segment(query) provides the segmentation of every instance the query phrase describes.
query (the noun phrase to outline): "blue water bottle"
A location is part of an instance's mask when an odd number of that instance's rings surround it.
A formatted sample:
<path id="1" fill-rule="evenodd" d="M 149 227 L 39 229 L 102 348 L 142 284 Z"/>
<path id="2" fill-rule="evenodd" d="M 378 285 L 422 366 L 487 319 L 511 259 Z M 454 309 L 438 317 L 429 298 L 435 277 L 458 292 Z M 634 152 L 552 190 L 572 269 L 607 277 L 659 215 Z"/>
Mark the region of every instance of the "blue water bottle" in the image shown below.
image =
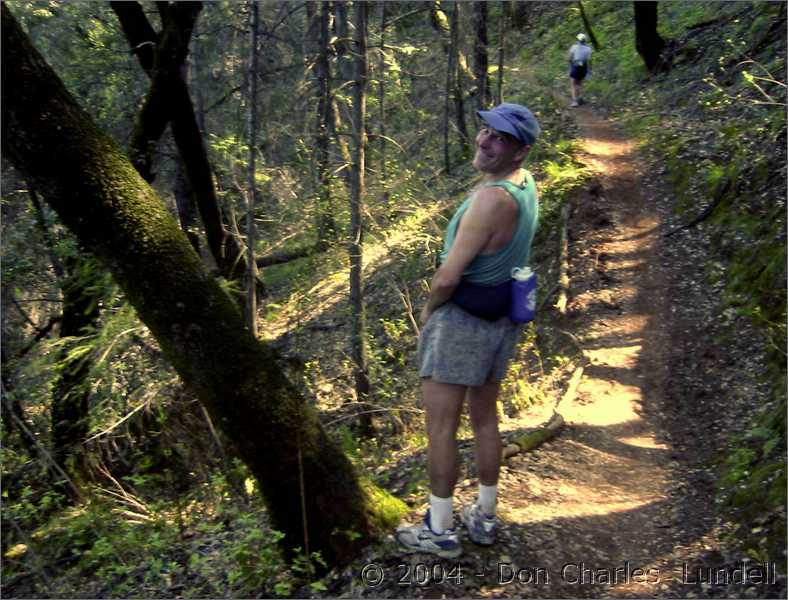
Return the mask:
<path id="1" fill-rule="evenodd" d="M 514 323 L 526 323 L 534 320 L 536 309 L 536 300 L 537 278 L 536 274 L 528 267 L 512 269 L 511 301 L 510 318 Z"/>

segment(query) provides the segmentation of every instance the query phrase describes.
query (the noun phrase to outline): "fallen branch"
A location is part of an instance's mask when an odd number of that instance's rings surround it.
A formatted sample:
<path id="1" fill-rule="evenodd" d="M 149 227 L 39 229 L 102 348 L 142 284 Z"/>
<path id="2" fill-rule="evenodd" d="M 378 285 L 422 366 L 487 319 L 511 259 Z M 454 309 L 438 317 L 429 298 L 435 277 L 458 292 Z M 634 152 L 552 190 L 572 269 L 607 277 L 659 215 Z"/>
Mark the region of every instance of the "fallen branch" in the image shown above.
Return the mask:
<path id="1" fill-rule="evenodd" d="M 314 247 L 310 246 L 309 247 L 301 248 L 289 251 L 285 251 L 269 254 L 256 259 L 257 268 L 261 268 L 284 263 L 311 255 L 315 251 Z"/>
<path id="2" fill-rule="evenodd" d="M 545 442 L 555 438 L 564 425 L 566 420 L 557 412 L 554 412 L 550 419 L 543 426 L 520 433 L 516 433 L 508 439 L 503 439 L 502 460 L 503 460 L 521 452 L 526 452 L 534 449 Z"/>
<path id="3" fill-rule="evenodd" d="M 571 203 L 568 201 L 563 204 L 561 215 L 561 234 L 559 252 L 559 296 L 556 302 L 555 307 L 561 315 L 565 314 L 569 287 L 569 261 L 568 238 L 568 226 L 571 209 Z"/>
<path id="4" fill-rule="evenodd" d="M 420 330 L 417 321 L 415 317 L 414 310 L 407 285 L 406 283 L 403 286 L 404 291 L 401 289 L 392 276 L 392 284 L 399 296 L 407 312 L 407 315 L 411 325 L 417 337 L 420 335 Z"/>
<path id="5" fill-rule="evenodd" d="M 732 183 L 730 178 L 726 177 L 719 184 L 712 203 L 690 222 L 688 224 L 679 226 L 662 236 L 664 238 L 669 237 L 682 230 L 691 228 L 710 217 L 712 213 L 725 197 L 730 189 Z"/>

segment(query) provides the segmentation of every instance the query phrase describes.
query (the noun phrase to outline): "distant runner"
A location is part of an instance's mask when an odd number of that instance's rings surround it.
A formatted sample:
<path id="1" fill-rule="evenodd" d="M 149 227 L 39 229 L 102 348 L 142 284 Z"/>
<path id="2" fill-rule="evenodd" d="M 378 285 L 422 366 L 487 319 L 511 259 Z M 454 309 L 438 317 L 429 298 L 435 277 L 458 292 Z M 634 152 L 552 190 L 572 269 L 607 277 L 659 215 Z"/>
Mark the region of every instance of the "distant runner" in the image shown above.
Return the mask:
<path id="1" fill-rule="evenodd" d="M 577 107 L 584 102 L 581 96 L 582 88 L 582 83 L 584 79 L 590 71 L 592 48 L 586 44 L 587 36 L 583 33 L 577 35 L 577 42 L 573 44 L 569 50 L 568 57 L 570 68 L 569 73 L 571 84 L 571 93 L 572 101 L 570 107 Z"/>

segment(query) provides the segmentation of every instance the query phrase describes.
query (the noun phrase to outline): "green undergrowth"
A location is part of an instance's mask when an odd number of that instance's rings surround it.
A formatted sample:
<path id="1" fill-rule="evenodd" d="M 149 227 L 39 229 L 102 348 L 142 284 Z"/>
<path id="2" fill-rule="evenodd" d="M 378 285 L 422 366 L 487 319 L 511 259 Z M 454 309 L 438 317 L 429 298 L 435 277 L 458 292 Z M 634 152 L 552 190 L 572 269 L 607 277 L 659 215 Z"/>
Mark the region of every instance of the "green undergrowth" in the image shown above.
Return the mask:
<path id="1" fill-rule="evenodd" d="M 282 534 L 270 528 L 265 510 L 243 465 L 236 464 L 231 475 L 242 483 L 240 490 L 223 475 L 215 473 L 209 483 L 180 492 L 176 499 L 166 500 L 156 496 L 154 483 L 142 475 L 121 479 L 115 487 L 95 484 L 83 488 L 85 501 L 52 513 L 47 519 L 36 513 L 44 509 L 47 503 L 62 504 L 62 499 L 49 492 L 34 502 L 32 488 L 22 494 L 20 500 L 4 505 L 4 519 L 13 519 L 20 531 L 27 530 L 27 537 L 6 551 L 2 567 L 4 584 L 9 585 L 20 576 L 19 565 L 26 564 L 37 580 L 35 588 L 51 597 L 113 597 L 136 598 L 165 597 L 251 597 L 262 593 L 268 597 L 289 597 L 299 588 L 319 591 L 323 586 L 313 574 L 321 560 L 319 555 L 302 555 L 290 564 L 283 560 L 278 547 Z"/>

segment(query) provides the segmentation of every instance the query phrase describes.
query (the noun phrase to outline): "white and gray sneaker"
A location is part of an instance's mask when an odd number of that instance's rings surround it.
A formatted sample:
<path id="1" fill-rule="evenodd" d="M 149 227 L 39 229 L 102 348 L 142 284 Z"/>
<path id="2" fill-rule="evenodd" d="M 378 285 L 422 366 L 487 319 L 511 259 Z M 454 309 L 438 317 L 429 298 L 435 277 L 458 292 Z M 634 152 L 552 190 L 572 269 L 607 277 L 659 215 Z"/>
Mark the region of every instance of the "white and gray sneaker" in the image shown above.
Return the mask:
<path id="1" fill-rule="evenodd" d="M 433 554 L 443 558 L 456 558 L 462 554 L 462 548 L 456 528 L 447 529 L 441 535 L 433 532 L 430 525 L 430 511 L 428 510 L 425 516 L 423 525 L 415 525 L 398 528 L 395 533 L 396 540 L 408 550 Z"/>
<path id="2" fill-rule="evenodd" d="M 471 541 L 479 545 L 488 546 L 494 544 L 496 539 L 496 517 L 493 515 L 488 515 L 484 514 L 479 505 L 475 503 L 464 508 L 461 514 L 461 519 L 467 530 Z"/>

